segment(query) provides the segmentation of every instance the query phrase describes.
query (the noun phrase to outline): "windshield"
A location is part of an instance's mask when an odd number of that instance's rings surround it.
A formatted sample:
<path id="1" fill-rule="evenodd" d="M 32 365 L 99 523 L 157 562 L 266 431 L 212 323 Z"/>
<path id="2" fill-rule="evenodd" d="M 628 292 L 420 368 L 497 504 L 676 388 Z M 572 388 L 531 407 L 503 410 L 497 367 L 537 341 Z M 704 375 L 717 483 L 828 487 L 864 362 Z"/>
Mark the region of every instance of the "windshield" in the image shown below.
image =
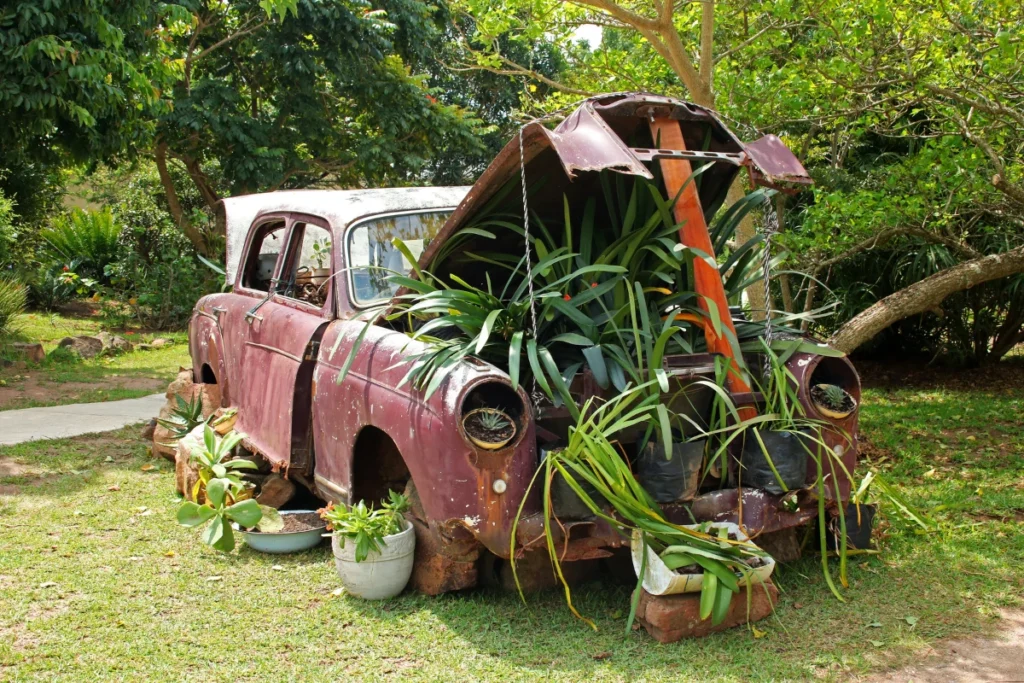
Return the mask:
<path id="1" fill-rule="evenodd" d="M 347 260 L 349 265 L 351 298 L 356 305 L 365 305 L 390 299 L 398 289 L 387 281 L 387 276 L 396 271 L 405 274 L 412 270 L 412 265 L 392 243 L 393 238 L 399 238 L 417 259 L 451 214 L 449 210 L 380 217 L 363 222 L 349 229 L 346 246 Z"/>

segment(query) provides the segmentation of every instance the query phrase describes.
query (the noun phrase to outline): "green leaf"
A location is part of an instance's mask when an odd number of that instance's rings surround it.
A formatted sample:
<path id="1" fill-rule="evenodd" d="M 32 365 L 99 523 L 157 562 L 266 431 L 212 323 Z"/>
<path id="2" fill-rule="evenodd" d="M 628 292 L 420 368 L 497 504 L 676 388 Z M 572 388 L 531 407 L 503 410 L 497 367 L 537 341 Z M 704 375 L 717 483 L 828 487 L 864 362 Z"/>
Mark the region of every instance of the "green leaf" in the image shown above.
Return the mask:
<path id="1" fill-rule="evenodd" d="M 717 625 L 723 622 L 728 613 L 731 602 L 735 593 L 727 589 L 723 586 L 719 584 L 712 612 L 712 624 Z"/>
<path id="2" fill-rule="evenodd" d="M 704 574 L 700 602 L 700 608 L 699 615 L 702 620 L 706 619 L 710 616 L 714 608 L 718 585 L 718 580 L 715 574 L 706 571 Z"/>
<path id="3" fill-rule="evenodd" d="M 211 507 L 207 505 L 200 505 L 191 501 L 185 501 L 180 507 L 177 514 L 177 520 L 179 524 L 188 527 L 196 527 L 206 522 L 216 515 L 216 511 Z"/>
<path id="4" fill-rule="evenodd" d="M 481 331 L 478 337 L 475 349 L 475 353 L 479 354 L 484 349 L 491 334 L 493 327 L 499 316 L 504 311 L 501 309 L 495 309 L 490 312 L 486 318 L 482 326 Z"/>
<path id="5" fill-rule="evenodd" d="M 229 483 L 226 479 L 220 478 L 214 478 L 207 482 L 206 487 L 206 497 L 215 509 L 224 505 L 226 493 Z"/>
<path id="6" fill-rule="evenodd" d="M 281 531 L 284 527 L 284 521 L 279 511 L 275 508 L 264 505 L 259 505 L 260 509 L 262 513 L 262 517 L 256 526 L 259 531 L 265 533 L 276 533 Z"/>
<path id="7" fill-rule="evenodd" d="M 514 333 L 511 340 L 509 348 L 509 373 L 513 390 L 517 389 L 519 385 L 520 367 L 524 332 L 520 330 Z"/>
<path id="8" fill-rule="evenodd" d="M 263 515 L 260 505 L 252 498 L 235 503 L 226 509 L 225 513 L 229 518 L 245 528 L 251 528 L 257 525 L 260 521 Z"/>

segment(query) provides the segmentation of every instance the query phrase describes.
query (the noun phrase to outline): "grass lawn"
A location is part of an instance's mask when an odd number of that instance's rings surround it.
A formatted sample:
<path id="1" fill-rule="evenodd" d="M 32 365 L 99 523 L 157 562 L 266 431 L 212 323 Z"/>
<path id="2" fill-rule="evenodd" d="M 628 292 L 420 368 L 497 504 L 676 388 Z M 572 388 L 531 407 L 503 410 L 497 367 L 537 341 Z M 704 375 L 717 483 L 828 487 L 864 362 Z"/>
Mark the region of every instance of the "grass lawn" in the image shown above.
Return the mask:
<path id="1" fill-rule="evenodd" d="M 148 332 L 133 330 L 117 332 L 136 345 L 160 337 L 173 340 L 174 344 L 165 348 L 133 352 L 114 357 L 100 357 L 84 360 L 51 354 L 60 340 L 67 336 L 94 335 L 101 330 L 99 318 L 65 316 L 47 313 L 32 313 L 19 316 L 15 323 L 15 335 L 7 340 L 0 340 L 0 356 L 6 341 L 41 342 L 49 357 L 41 364 L 17 365 L 0 370 L 0 410 L 135 398 L 163 390 L 174 377 L 179 366 L 190 364 L 185 332 Z"/>
<path id="2" fill-rule="evenodd" d="M 998 608 L 1020 605 L 1024 589 L 1024 534 L 1019 533 L 1024 502 L 1024 381 L 1006 389 L 878 388 L 867 392 L 862 416 L 867 458 L 918 507 L 939 521 L 939 531 L 921 535 L 895 520 L 882 537 L 883 555 L 851 558 L 851 585 L 842 604 L 829 594 L 815 557 L 778 569 L 776 576 L 783 593 L 776 616 L 758 624 L 761 638 L 743 627 L 696 641 L 659 645 L 643 632 L 623 633 L 629 588 L 591 584 L 575 589 L 576 605 L 600 626 L 596 633 L 572 617 L 558 592 L 532 596 L 525 607 L 515 595 L 483 590 L 435 598 L 407 595 L 383 603 L 366 603 L 340 594 L 328 546 L 284 558 L 260 555 L 245 549 L 222 556 L 200 544 L 196 532 L 176 526 L 171 464 L 150 459 L 134 428 L 103 435 L 0 449 L 0 680 L 377 680 L 658 680 L 843 679 L 913 660 L 939 639 L 995 629 Z"/>

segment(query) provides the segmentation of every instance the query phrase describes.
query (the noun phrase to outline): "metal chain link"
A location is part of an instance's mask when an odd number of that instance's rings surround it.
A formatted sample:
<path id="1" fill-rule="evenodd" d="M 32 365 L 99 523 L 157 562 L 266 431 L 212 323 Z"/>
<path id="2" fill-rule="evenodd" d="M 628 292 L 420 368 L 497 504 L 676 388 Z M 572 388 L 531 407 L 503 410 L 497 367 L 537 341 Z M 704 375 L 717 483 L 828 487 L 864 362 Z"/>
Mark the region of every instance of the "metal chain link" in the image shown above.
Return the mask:
<path id="1" fill-rule="evenodd" d="M 770 346 L 773 340 L 772 315 L 770 288 L 770 268 L 772 239 L 779 229 L 777 212 L 772 204 L 770 196 L 765 195 L 763 205 L 765 217 L 763 254 L 762 258 L 762 272 L 765 307 L 765 323 L 764 340 Z M 768 355 L 764 359 L 766 376 L 770 370 Z"/>

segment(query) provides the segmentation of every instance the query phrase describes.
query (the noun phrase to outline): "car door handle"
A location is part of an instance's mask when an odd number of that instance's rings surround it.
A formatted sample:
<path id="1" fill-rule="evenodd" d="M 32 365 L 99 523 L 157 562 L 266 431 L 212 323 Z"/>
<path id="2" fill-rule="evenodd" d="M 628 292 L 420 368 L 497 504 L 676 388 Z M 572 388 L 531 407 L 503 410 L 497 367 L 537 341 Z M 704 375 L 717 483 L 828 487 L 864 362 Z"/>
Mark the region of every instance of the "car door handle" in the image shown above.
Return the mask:
<path id="1" fill-rule="evenodd" d="M 249 311 L 245 313 L 245 318 L 247 322 L 251 325 L 253 320 L 259 320 L 261 323 L 263 320 L 263 316 L 256 314 L 255 309 Z"/>
<path id="2" fill-rule="evenodd" d="M 212 306 L 211 310 L 215 316 L 219 318 L 219 316 L 227 312 L 227 308 L 216 306 Z"/>

